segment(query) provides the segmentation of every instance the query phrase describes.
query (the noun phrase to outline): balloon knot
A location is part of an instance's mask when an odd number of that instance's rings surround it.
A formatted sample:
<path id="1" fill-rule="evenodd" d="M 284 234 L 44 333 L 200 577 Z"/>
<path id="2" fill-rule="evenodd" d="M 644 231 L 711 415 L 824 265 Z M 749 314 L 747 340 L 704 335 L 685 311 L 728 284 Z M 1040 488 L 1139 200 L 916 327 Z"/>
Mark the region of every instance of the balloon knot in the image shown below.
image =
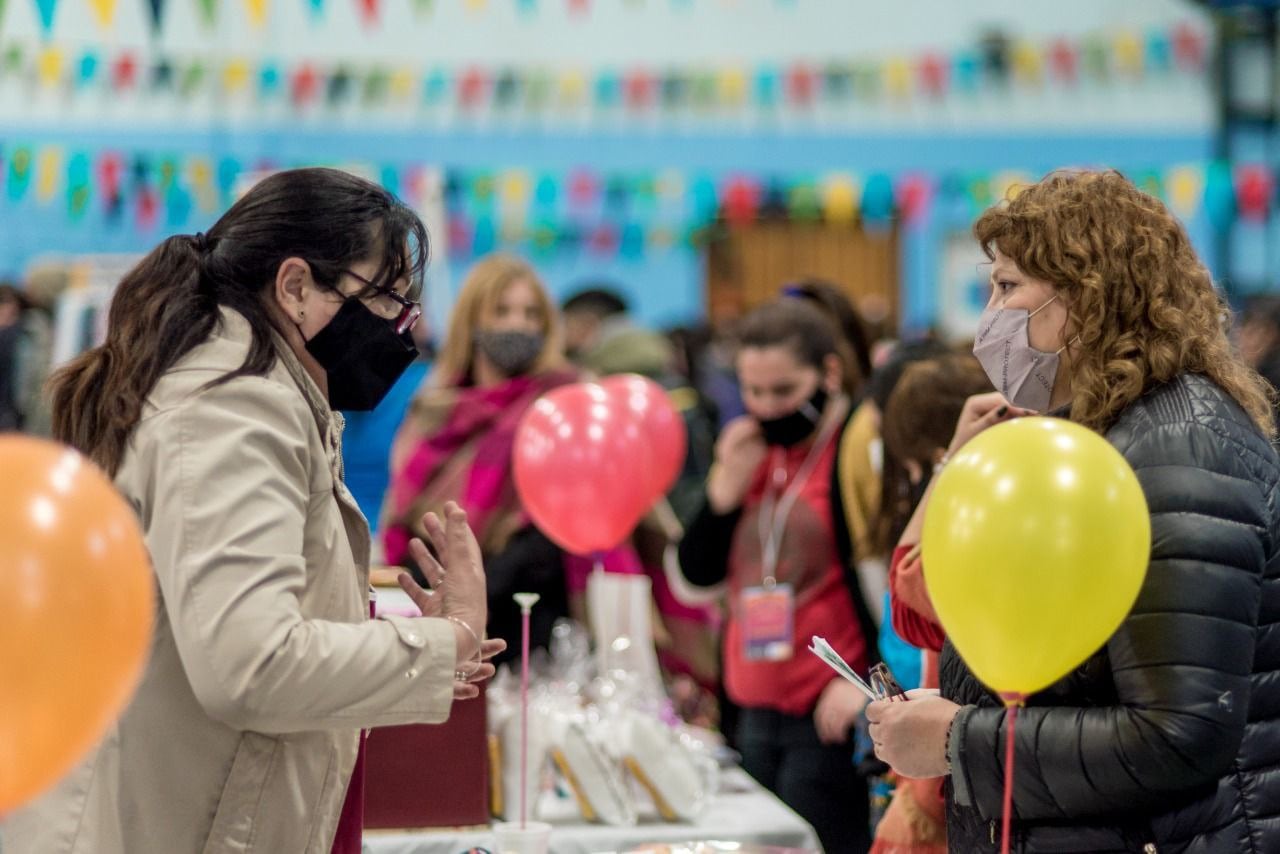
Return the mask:
<path id="1" fill-rule="evenodd" d="M 1013 706 L 1024 707 L 1028 695 L 1020 692 L 1000 692 L 998 695 L 1006 707 Z"/>

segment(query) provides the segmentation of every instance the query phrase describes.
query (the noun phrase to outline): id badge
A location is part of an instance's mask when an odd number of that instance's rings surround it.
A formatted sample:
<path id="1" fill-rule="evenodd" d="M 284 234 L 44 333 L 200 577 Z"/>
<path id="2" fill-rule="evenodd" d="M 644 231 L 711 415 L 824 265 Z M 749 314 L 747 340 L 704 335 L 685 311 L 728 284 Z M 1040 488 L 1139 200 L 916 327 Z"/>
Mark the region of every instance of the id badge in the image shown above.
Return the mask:
<path id="1" fill-rule="evenodd" d="M 794 598 L 792 586 L 787 583 L 781 583 L 768 587 L 754 587 L 743 589 L 741 596 L 741 621 L 745 655 L 748 660 L 777 662 L 790 659 L 793 652 L 794 612 Z"/>

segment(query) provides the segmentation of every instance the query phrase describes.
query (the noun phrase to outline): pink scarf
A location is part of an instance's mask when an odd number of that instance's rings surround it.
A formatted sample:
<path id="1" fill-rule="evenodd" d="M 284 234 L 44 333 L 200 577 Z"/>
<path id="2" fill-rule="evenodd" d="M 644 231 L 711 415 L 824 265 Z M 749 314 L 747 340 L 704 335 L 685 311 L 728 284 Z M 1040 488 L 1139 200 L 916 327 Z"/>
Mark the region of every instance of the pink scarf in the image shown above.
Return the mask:
<path id="1" fill-rule="evenodd" d="M 385 561 L 398 565 L 406 558 L 409 539 L 423 534 L 418 520 L 429 510 L 438 511 L 447 500 L 460 500 L 485 554 L 502 550 L 508 538 L 527 523 L 516 494 L 512 474 L 512 458 L 516 429 L 526 410 L 545 392 L 576 380 L 571 373 L 560 371 L 534 376 L 521 376 L 489 388 L 456 385 L 428 389 L 414 401 L 393 445 L 391 479 L 383 529 Z"/>

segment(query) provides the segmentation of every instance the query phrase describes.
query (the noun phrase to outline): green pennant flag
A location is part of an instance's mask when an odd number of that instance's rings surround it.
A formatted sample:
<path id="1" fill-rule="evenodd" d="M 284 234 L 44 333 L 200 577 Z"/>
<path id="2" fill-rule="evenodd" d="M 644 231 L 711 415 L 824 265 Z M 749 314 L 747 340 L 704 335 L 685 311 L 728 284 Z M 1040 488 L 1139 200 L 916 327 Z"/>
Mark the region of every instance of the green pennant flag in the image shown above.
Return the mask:
<path id="1" fill-rule="evenodd" d="M 197 4 L 204 22 L 207 27 L 211 28 L 216 25 L 216 16 L 218 0 L 198 0 Z"/>

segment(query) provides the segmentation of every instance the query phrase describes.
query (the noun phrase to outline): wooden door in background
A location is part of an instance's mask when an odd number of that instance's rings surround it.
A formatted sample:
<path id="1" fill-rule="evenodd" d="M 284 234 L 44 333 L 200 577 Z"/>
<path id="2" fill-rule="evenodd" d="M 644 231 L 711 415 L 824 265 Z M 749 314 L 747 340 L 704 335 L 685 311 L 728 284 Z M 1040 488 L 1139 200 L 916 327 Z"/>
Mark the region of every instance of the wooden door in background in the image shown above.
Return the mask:
<path id="1" fill-rule="evenodd" d="M 857 226 L 783 221 L 767 221 L 720 230 L 708 244 L 706 287 L 707 318 L 715 325 L 735 319 L 755 307 L 775 298 L 783 286 L 809 276 L 827 280 L 843 288 L 870 326 L 892 335 L 896 330 L 899 316 L 899 250 L 896 230 L 871 233 Z"/>

